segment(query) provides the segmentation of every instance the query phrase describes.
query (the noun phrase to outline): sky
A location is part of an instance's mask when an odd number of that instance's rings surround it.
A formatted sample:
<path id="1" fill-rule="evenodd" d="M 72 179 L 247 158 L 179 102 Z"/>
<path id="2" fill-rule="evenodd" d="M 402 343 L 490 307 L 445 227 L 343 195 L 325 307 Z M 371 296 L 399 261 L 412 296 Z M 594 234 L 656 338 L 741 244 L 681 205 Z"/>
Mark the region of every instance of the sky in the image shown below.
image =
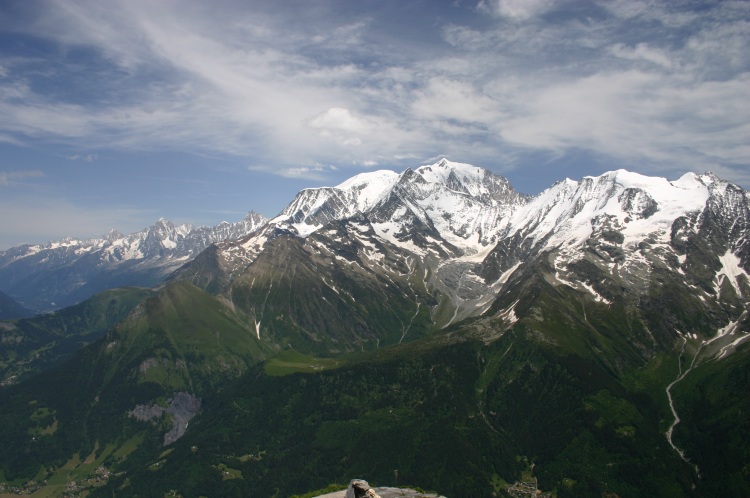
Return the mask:
<path id="1" fill-rule="evenodd" d="M 24 243 L 99 236 L 114 228 L 126 234 L 147 227 L 161 217 L 198 226 L 242 219 L 248 210 L 274 217 L 302 188 L 335 185 L 358 173 L 383 169 L 401 171 L 445 158 L 489 169 L 508 178 L 517 191 L 534 194 L 565 178 L 577 179 L 621 168 L 674 180 L 685 173 L 711 171 L 748 189 L 750 180 L 750 1 L 534 0 L 158 0 L 3 0 L 0 4 L 0 250 Z"/>

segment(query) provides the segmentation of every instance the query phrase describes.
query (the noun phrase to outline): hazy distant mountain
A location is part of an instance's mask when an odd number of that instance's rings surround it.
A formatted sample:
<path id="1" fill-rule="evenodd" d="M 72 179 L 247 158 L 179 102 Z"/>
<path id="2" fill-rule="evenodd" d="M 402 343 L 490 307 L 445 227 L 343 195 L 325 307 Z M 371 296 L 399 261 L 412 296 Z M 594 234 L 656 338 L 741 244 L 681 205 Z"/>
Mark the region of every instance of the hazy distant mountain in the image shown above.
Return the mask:
<path id="1" fill-rule="evenodd" d="M 188 224 L 177 226 L 164 219 L 141 231 L 126 235 L 113 231 L 105 237 L 86 240 L 70 238 L 44 244 L 19 246 L 0 252 L 0 285 L 3 291 L 14 296 L 28 308 L 43 311 L 57 309 L 77 303 L 103 290 L 124 286 L 153 286 L 181 265 L 193 258 L 213 243 L 246 235 L 265 222 L 265 218 L 251 211 L 242 221 L 234 223 L 223 222 L 214 227 L 194 227 Z"/>

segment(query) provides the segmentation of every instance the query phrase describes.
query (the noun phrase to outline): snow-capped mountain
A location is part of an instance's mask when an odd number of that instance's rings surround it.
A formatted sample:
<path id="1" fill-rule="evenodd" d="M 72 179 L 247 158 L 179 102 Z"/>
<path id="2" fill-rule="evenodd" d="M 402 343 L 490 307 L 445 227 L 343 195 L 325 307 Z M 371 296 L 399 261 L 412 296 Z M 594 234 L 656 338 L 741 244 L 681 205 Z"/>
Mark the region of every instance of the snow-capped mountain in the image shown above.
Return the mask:
<path id="1" fill-rule="evenodd" d="M 329 223 L 361 218 L 376 239 L 422 258 L 433 259 L 435 264 L 447 257 L 453 258 L 475 255 L 492 247 L 510 215 L 528 202 L 529 197 L 514 190 L 506 179 L 487 170 L 443 159 L 435 164 L 407 170 L 400 174 L 387 170 L 360 174 L 334 187 L 305 189 L 278 215 L 259 231 L 242 239 L 219 244 L 222 270 L 228 275 L 234 275 L 253 261 L 263 249 L 268 240 L 282 234 L 291 234 L 304 238 L 314 234 L 322 235 Z"/>
<path id="2" fill-rule="evenodd" d="M 624 275 L 658 264 L 683 273 L 691 263 L 687 243 L 701 233 L 725 261 L 733 261 L 726 270 L 736 276 L 744 273 L 749 262 L 746 245 L 748 234 L 748 193 L 736 186 L 718 179 L 713 174 L 699 175 L 689 173 L 674 182 L 619 170 L 596 177 L 587 177 L 578 182 L 567 180 L 558 183 L 535 198 L 522 210 L 510 217 L 501 242 L 490 257 L 497 263 L 497 271 L 504 271 L 533 254 L 552 251 L 555 255 L 554 266 L 558 270 L 591 254 L 612 273 Z M 732 286 L 742 285 L 733 279 Z"/>
<path id="3" fill-rule="evenodd" d="M 681 334 L 712 334 L 731 323 L 741 323 L 750 295 L 750 197 L 746 191 L 711 174 L 687 174 L 674 181 L 619 170 L 575 181 L 566 178 L 533 198 L 515 191 L 505 178 L 477 167 L 445 160 L 399 173 L 386 170 L 360 174 L 336 186 L 302 190 L 280 214 L 269 221 L 253 215 L 240 223 L 208 228 L 177 227 L 162 219 L 149 229 L 126 236 L 112 232 L 105 238 L 82 242 L 70 239 L 41 246 L 25 246 L 0 253 L 0 276 L 9 294 L 38 308 L 60 306 L 64 294 L 70 303 L 112 285 L 154 285 L 167 277 L 188 280 L 244 310 L 255 325 L 255 333 L 282 338 L 293 329 L 297 341 L 324 341 L 324 335 L 342 344 L 355 322 L 359 328 L 355 340 L 362 348 L 400 341 L 471 318 L 496 316 L 510 327 L 521 317 L 519 287 L 540 278 L 552 289 L 601 306 L 649 314 L 639 348 L 665 347 Z M 309 292 L 328 296 L 309 310 Z M 309 317 L 323 315 L 329 318 L 324 332 Z M 376 323 L 371 314 L 392 317 L 392 323 Z"/>
<path id="4" fill-rule="evenodd" d="M 377 233 L 386 238 L 392 238 L 408 225 L 416 220 L 437 231 L 444 240 L 457 248 L 461 252 L 472 252 L 493 242 L 504 218 L 518 206 L 524 204 L 527 197 L 515 191 L 506 179 L 489 171 L 465 164 L 450 162 L 444 159 L 436 164 L 408 170 L 400 174 L 387 170 L 357 175 L 335 187 L 303 190 L 279 216 L 271 220 L 272 224 L 289 227 L 302 236 L 308 235 L 332 220 L 340 220 L 366 213 L 375 224 Z"/>
<path id="5" fill-rule="evenodd" d="M 82 240 L 69 237 L 59 241 L 42 244 L 19 246 L 0 252 L 0 280 L 3 290 L 29 308 L 43 311 L 70 305 L 104 289 L 127 285 L 152 286 L 215 242 L 238 238 L 252 232 L 265 223 L 267 219 L 251 211 L 243 220 L 235 223 L 223 222 L 213 227 L 194 227 L 188 224 L 178 226 L 162 218 L 146 229 L 127 235 L 113 230 L 104 237 Z"/>
<path id="6" fill-rule="evenodd" d="M 283 272 L 295 272 L 303 260 L 312 278 L 335 291 L 337 298 L 350 309 L 355 301 L 353 288 L 367 275 L 371 286 L 396 286 L 413 307 L 400 318 L 401 329 L 408 330 L 409 313 L 416 315 L 427 306 L 432 325 L 441 328 L 466 318 L 490 314 L 504 319 L 510 327 L 518 318 L 514 304 L 498 308 L 498 302 L 533 271 L 557 289 L 566 289 L 603 306 L 630 306 L 650 309 L 656 316 L 663 297 L 658 288 L 673 285 L 684 294 L 682 305 L 692 306 L 696 316 L 664 311 L 666 323 L 661 336 L 646 340 L 665 344 L 687 330 L 699 330 L 709 335 L 730 321 L 737 321 L 750 298 L 750 245 L 750 197 L 746 191 L 713 175 L 687 174 L 674 181 L 618 170 L 595 177 L 561 181 L 533 198 L 516 192 L 504 178 L 477 167 L 443 160 L 438 163 L 399 173 L 384 171 L 361 174 L 334 187 L 302 190 L 287 208 L 254 234 L 216 245 L 175 274 L 233 300 L 243 286 L 257 293 L 264 271 L 275 271 L 278 277 L 269 277 L 263 301 L 268 307 L 271 286 L 278 286 Z M 269 323 L 270 314 L 248 300 L 245 304 L 257 323 Z M 262 272 L 260 260 L 289 260 L 285 268 L 271 263 Z M 333 284 L 338 277 L 353 284 L 347 294 Z M 273 252 L 295 250 L 294 257 Z M 282 244 L 277 240 L 291 238 L 295 244 Z"/>

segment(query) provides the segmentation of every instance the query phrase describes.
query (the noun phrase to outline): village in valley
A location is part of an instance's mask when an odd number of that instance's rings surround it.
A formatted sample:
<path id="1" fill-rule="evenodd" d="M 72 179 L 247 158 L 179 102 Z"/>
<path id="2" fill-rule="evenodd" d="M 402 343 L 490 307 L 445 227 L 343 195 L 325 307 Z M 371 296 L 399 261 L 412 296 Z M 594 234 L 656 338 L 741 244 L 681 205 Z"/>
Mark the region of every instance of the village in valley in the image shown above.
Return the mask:
<path id="1" fill-rule="evenodd" d="M 60 495 L 63 498 L 76 498 L 80 496 L 83 491 L 92 487 L 106 484 L 111 476 L 111 471 L 102 465 L 95 469 L 94 473 L 86 476 L 81 479 L 69 481 L 64 485 L 64 489 Z M 0 483 L 0 497 L 11 495 L 31 495 L 50 485 L 48 479 L 37 481 L 28 481 L 22 485 L 11 485 L 7 483 Z"/>

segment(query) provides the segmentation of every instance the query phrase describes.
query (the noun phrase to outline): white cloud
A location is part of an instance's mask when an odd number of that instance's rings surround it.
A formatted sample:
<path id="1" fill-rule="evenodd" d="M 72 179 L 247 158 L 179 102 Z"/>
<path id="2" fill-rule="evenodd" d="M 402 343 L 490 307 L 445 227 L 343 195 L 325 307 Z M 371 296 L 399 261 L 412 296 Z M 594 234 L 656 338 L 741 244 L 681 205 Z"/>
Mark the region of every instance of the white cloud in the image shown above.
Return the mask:
<path id="1" fill-rule="evenodd" d="M 322 173 L 330 170 L 322 167 L 296 167 L 294 168 L 282 168 L 279 173 L 284 177 L 293 178 L 318 179 L 322 178 Z"/>
<path id="2" fill-rule="evenodd" d="M 360 118 L 353 116 L 349 109 L 338 107 L 333 107 L 309 120 L 309 126 L 313 128 L 319 129 L 323 132 L 335 130 L 336 131 L 359 133 L 368 131 L 371 127 L 371 124 Z"/>
<path id="3" fill-rule="evenodd" d="M 466 123 L 482 123 L 494 120 L 498 118 L 496 110 L 497 102 L 477 91 L 471 84 L 440 77 L 429 78 L 423 89 L 415 92 L 415 98 L 412 108 L 418 118 L 433 119 L 448 119 Z"/>
<path id="4" fill-rule="evenodd" d="M 478 5 L 478 9 L 489 13 L 494 16 L 503 17 L 521 21 L 529 19 L 538 15 L 550 9 L 554 4 L 553 0 L 481 0 Z"/>
<path id="5" fill-rule="evenodd" d="M 701 14 L 694 12 L 690 12 L 684 9 L 676 2 L 664 2 L 652 0 L 611 0 L 609 1 L 600 2 L 600 5 L 619 18 L 627 20 L 640 19 L 647 21 L 656 21 L 668 28 L 679 28 L 686 26 L 700 18 Z"/>
<path id="6" fill-rule="evenodd" d="M 252 171 L 281 176 L 287 178 L 314 180 L 321 180 L 327 177 L 328 174 L 337 170 L 336 166 L 328 165 L 326 166 L 317 164 L 315 165 L 307 165 L 283 167 L 263 165 L 252 165 L 247 168 Z"/>
<path id="7" fill-rule="evenodd" d="M 645 43 L 640 43 L 633 47 L 629 47 L 621 43 L 613 45 L 610 49 L 610 53 L 617 57 L 624 59 L 636 61 L 640 60 L 645 61 L 668 68 L 672 67 L 672 60 L 664 51 L 650 47 Z"/>
<path id="8" fill-rule="evenodd" d="M 25 178 L 29 178 L 38 177 L 44 176 L 43 172 L 36 170 L 27 170 L 25 171 L 16 171 L 6 172 L 0 171 L 0 187 L 5 187 L 10 185 Z"/>
<path id="9" fill-rule="evenodd" d="M 45 141 L 67 144 L 73 150 L 117 148 L 216 151 L 250 157 L 263 164 L 292 165 L 268 168 L 280 176 L 318 178 L 331 172 L 318 164 L 358 167 L 369 162 L 384 164 L 431 156 L 438 149 L 466 161 L 523 156 L 523 151 L 550 151 L 563 156 L 567 150 L 585 149 L 617 161 L 650 163 L 657 169 L 667 163 L 706 162 L 727 167 L 750 164 L 747 146 L 749 53 L 750 37 L 748 3 L 724 2 L 706 7 L 700 16 L 681 4 L 628 0 L 596 3 L 595 15 L 556 12 L 563 4 L 542 0 L 484 0 L 478 4 L 481 21 L 433 25 L 443 37 L 437 41 L 411 33 L 403 40 L 368 11 L 331 16 L 336 2 L 298 12 L 277 6 L 237 3 L 220 8 L 201 2 L 81 1 L 55 1 L 36 11 L 34 21 L 14 28 L 72 49 L 84 48 L 94 53 L 90 80 L 71 80 L 70 96 L 45 93 L 35 82 L 63 81 L 74 73 L 65 60 L 0 63 L 0 141 L 11 143 Z M 52 72 L 40 77 L 40 68 Z M 90 90 L 91 100 L 80 97 Z"/>
<path id="10" fill-rule="evenodd" d="M 750 133 L 746 101 L 750 103 L 750 73 L 736 81 L 722 82 L 682 82 L 669 79 L 657 74 L 638 71 L 605 73 L 534 89 L 525 94 L 526 108 L 516 117 L 506 122 L 500 135 L 510 143 L 533 148 L 544 147 L 558 152 L 568 148 L 577 147 L 616 157 L 631 164 L 646 161 L 701 169 L 703 164 L 721 161 L 746 165 L 750 159 L 746 138 Z"/>
<path id="11" fill-rule="evenodd" d="M 90 154 L 82 155 L 78 154 L 74 154 L 72 155 L 66 156 L 66 158 L 73 161 L 82 160 L 86 162 L 92 162 L 97 161 L 99 157 L 98 154 Z"/>

